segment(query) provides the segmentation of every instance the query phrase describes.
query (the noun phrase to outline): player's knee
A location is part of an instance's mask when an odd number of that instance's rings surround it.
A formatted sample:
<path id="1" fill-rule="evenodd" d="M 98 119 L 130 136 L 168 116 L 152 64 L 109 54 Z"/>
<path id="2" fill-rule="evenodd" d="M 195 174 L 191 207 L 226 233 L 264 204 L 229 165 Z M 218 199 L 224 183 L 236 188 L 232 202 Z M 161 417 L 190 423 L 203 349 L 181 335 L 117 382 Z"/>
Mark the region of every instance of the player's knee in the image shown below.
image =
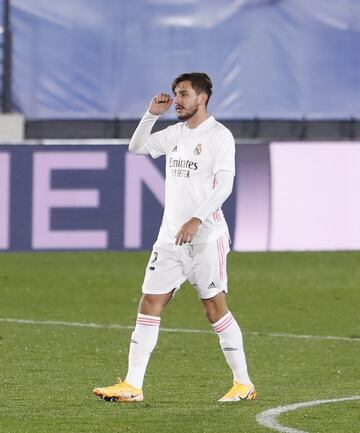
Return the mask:
<path id="1" fill-rule="evenodd" d="M 205 308 L 205 314 L 207 318 L 210 323 L 215 323 L 218 319 L 217 320 L 218 315 L 217 315 L 215 310 L 207 308 Z"/>
<path id="2" fill-rule="evenodd" d="M 225 299 L 225 294 L 221 293 L 213 298 L 205 300 L 202 300 L 204 308 L 205 314 L 210 323 L 215 323 L 223 317 L 228 311 Z"/>
<path id="3" fill-rule="evenodd" d="M 144 294 L 140 301 L 139 308 L 139 312 L 143 314 L 155 316 L 159 316 L 168 302 L 171 298 L 171 295 L 168 296 L 164 295 L 160 295 Z"/>

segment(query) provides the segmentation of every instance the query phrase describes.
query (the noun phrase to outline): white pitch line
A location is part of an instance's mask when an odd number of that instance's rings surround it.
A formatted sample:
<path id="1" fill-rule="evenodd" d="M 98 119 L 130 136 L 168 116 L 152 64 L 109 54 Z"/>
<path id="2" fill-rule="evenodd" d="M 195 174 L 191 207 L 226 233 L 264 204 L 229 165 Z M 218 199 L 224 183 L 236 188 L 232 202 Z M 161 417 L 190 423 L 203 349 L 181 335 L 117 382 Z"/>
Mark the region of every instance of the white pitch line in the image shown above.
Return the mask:
<path id="1" fill-rule="evenodd" d="M 108 324 L 88 323 L 60 321 L 50 321 L 52 320 L 41 321 L 26 319 L 4 318 L 0 318 L 0 322 L 36 325 L 59 326 L 102 329 L 133 329 L 134 325 Z M 243 334 L 254 336 L 256 336 L 290 338 L 317 340 L 332 340 L 356 342 L 360 342 L 360 338 L 356 337 L 352 338 L 348 337 L 332 336 L 307 335 L 283 333 L 269 333 L 250 331 Z M 215 334 L 210 330 L 179 328 L 165 328 L 161 327 L 160 330 L 164 332 L 175 333 L 207 334 Z"/>
<path id="2" fill-rule="evenodd" d="M 113 324 L 105 325 L 107 324 L 87 323 L 76 322 L 56 321 L 47 320 L 45 321 L 40 321 L 28 319 L 1 318 L 0 317 L 0 322 L 13 323 L 22 324 L 37 325 L 60 326 L 62 326 L 88 328 L 109 329 L 113 328 L 118 329 L 132 329 L 134 326 L 119 325 Z"/>
<path id="3" fill-rule="evenodd" d="M 13 323 L 24 324 L 37 325 L 60 326 L 77 327 L 84 328 L 107 329 L 118 329 L 122 330 L 133 329 L 134 325 L 109 324 L 87 323 L 78 322 L 56 321 L 40 321 L 25 319 L 0 318 L 0 322 Z M 163 332 L 184 333 L 209 333 L 213 334 L 212 331 L 196 329 L 188 329 L 166 328 L 160 328 Z"/>
<path id="4" fill-rule="evenodd" d="M 359 400 L 360 396 L 356 395 L 355 396 L 326 400 L 317 400 L 306 402 L 302 402 L 289 405 L 285 406 L 279 406 L 262 412 L 256 416 L 256 421 L 261 425 L 266 427 L 277 431 L 281 433 L 308 433 L 302 430 L 296 429 L 281 425 L 277 420 L 277 418 L 280 414 L 292 411 L 303 408 L 310 407 L 318 405 L 332 403 L 336 403 L 346 401 Z"/>
<path id="5" fill-rule="evenodd" d="M 280 333 L 271 333 L 251 332 L 251 331 L 246 333 L 249 335 L 260 336 L 276 337 L 295 338 L 301 339 L 324 340 L 330 340 L 351 341 L 355 341 L 360 342 L 360 337 L 352 337 L 330 336 L 310 335 L 302 334 Z"/>

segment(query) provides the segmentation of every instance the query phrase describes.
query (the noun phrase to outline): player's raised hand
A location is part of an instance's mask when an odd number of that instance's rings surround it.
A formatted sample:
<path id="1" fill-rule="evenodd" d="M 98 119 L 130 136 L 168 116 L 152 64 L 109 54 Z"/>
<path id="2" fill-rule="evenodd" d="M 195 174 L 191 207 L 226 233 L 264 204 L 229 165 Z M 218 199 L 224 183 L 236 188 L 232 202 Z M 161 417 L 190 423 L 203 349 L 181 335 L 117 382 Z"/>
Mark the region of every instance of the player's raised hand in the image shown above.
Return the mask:
<path id="1" fill-rule="evenodd" d="M 155 95 L 153 99 L 151 101 L 149 107 L 149 112 L 154 115 L 160 115 L 167 111 L 170 107 L 172 104 L 174 99 L 170 97 L 170 95 L 164 93 L 160 93 L 156 95 Z"/>

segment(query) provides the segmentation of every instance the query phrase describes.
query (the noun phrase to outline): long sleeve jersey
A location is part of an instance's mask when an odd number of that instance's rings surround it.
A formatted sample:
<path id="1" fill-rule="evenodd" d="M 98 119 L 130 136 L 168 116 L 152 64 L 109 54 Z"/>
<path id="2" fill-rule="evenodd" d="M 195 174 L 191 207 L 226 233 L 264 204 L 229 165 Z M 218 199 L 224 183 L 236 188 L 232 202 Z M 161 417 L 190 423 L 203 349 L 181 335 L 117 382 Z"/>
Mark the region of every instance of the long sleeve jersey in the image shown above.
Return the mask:
<path id="1" fill-rule="evenodd" d="M 222 204 L 231 193 L 235 168 L 235 145 L 233 136 L 229 130 L 211 116 L 204 121 L 196 128 L 188 128 L 187 122 L 180 122 L 161 131 L 151 134 L 151 130 L 158 117 L 147 112 L 139 124 L 130 142 L 129 149 L 136 153 L 150 154 L 154 159 L 165 154 L 166 160 L 165 205 L 163 218 L 158 237 L 157 244 L 174 243 L 176 234 L 181 226 L 192 217 L 198 217 L 202 222 L 198 232 L 191 243 L 204 243 L 217 239 L 222 233 L 228 233 L 228 228 L 221 208 Z"/>

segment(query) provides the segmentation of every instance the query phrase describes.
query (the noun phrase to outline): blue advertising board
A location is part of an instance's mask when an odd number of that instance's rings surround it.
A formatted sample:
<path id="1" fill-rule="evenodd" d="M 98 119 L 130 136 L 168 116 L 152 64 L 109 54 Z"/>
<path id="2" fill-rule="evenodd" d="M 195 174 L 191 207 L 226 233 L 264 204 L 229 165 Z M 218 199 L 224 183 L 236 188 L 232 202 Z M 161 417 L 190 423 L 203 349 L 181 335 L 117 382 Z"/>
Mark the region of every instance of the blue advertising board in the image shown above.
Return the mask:
<path id="1" fill-rule="evenodd" d="M 156 239 L 162 218 L 164 199 L 164 157 L 154 160 L 150 157 L 130 154 L 125 146 L 96 143 L 98 145 L 0 145 L 0 251 L 123 250 L 149 250 Z M 232 239 L 232 249 L 236 251 L 258 251 L 360 249 L 360 201 L 358 190 L 360 183 L 360 143 L 352 142 L 309 143 L 281 142 L 277 143 L 241 143 L 236 146 L 236 174 L 233 191 L 223 206 Z"/>
<path id="2" fill-rule="evenodd" d="M 129 153 L 126 147 L 117 145 L 81 146 L 64 145 L 48 146 L 11 145 L 0 147 L 0 250 L 7 251 L 51 250 L 104 250 L 149 249 L 156 239 L 162 216 L 164 199 L 164 158 L 154 160 L 147 156 L 140 156 Z M 240 182 L 246 184 L 246 177 L 255 177 L 246 171 L 244 161 L 253 157 L 254 161 L 262 161 L 256 156 L 259 152 L 266 155 L 267 145 L 254 146 L 239 146 L 239 153 L 244 157 L 237 160 L 239 174 L 232 194 L 223 207 L 234 243 L 238 243 L 239 234 L 235 222 L 237 218 L 240 226 L 248 223 L 242 209 L 248 205 L 247 194 Z M 258 183 L 253 185 L 267 195 L 267 178 L 263 182 L 257 174 Z M 264 167 L 269 162 L 264 160 Z M 242 193 L 242 200 L 237 196 Z"/>

